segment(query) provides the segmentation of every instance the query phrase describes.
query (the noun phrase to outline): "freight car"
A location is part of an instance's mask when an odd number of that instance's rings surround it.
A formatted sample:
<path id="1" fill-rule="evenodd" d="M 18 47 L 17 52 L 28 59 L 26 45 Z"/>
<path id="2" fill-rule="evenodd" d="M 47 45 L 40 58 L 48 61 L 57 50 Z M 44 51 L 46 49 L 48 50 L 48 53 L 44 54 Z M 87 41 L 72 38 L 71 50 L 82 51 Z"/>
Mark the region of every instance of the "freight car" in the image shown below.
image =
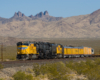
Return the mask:
<path id="1" fill-rule="evenodd" d="M 37 42 L 33 41 L 35 42 L 29 41 L 25 41 L 23 42 L 18 42 L 17 45 L 17 59 L 34 59 L 43 58 L 41 59 L 49 58 L 47 59 L 51 58 L 49 59 L 54 58 L 59 58 L 74 57 L 81 57 L 92 56 L 90 55 L 94 54 L 94 50 L 92 48 L 88 47 L 76 47 L 68 46 L 64 46 L 60 44 L 51 43 L 47 42 Z"/>

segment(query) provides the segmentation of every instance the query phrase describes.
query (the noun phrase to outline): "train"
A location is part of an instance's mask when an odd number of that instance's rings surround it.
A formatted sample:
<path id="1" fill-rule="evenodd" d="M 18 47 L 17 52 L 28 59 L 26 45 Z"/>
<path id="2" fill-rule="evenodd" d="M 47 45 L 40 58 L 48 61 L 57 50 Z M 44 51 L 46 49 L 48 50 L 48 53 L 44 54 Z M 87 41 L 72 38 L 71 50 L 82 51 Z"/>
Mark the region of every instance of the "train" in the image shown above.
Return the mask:
<path id="1" fill-rule="evenodd" d="M 29 41 L 20 41 L 22 42 L 17 42 L 17 54 L 16 58 L 20 60 L 21 59 L 27 60 L 32 59 L 48 59 L 61 58 L 65 58 L 80 57 L 88 57 L 94 54 L 94 49 L 90 47 L 78 46 L 80 47 L 68 46 L 64 46 L 61 44 L 52 43 L 48 42 L 43 42 Z"/>

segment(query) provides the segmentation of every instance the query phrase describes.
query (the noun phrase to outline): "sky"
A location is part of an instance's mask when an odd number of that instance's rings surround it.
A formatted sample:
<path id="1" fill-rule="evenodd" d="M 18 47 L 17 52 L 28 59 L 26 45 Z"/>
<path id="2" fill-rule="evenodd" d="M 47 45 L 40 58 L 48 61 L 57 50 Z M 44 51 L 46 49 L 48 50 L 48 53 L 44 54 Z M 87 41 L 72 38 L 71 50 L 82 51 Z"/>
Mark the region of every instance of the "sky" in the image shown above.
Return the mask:
<path id="1" fill-rule="evenodd" d="M 48 11 L 50 16 L 59 17 L 64 17 L 64 18 L 73 16 L 84 15 L 89 14 L 99 9 L 100 9 L 100 0 L 0 0 L 0 17 L 7 18 L 11 18 L 14 14 L 14 13 L 19 11 L 23 13 L 27 16 L 33 15 L 34 16 L 38 13 L 42 11 L 43 12 L 47 10 Z"/>

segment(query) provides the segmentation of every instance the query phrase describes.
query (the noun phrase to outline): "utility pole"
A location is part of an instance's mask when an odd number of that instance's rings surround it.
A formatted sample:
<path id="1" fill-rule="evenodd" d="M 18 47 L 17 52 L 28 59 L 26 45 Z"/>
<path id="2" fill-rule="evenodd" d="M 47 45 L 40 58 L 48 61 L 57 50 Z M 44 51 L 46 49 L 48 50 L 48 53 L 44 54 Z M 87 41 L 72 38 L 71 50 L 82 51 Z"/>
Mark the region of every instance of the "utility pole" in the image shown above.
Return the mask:
<path id="1" fill-rule="evenodd" d="M 1 43 L 1 61 L 3 61 L 3 43 Z"/>
<path id="2" fill-rule="evenodd" d="M 5 51 L 3 43 L 1 43 L 1 61 L 3 61 L 3 51 Z"/>
<path id="3" fill-rule="evenodd" d="M 5 38 L 2 37 L 0 41 L 0 45 L 1 55 L 1 60 L 2 62 L 4 58 L 3 55 L 4 57 L 3 51 L 5 51 L 4 48 Z"/>

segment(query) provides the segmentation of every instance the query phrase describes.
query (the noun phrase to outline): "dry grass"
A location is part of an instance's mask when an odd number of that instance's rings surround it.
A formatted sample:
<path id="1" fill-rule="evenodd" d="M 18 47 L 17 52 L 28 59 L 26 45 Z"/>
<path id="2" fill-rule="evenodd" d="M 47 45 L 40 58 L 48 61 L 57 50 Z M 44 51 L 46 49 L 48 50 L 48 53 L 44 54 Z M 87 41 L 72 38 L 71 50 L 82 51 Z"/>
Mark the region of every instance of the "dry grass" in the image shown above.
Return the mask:
<path id="1" fill-rule="evenodd" d="M 8 60 L 16 60 L 16 56 L 17 50 L 16 46 L 4 46 L 3 57 L 3 59 L 7 61 Z M 1 54 L 1 50 L 0 49 L 0 54 Z M 1 59 L 1 55 L 0 56 Z M 0 48 L 1 48 L 1 47 L 0 46 Z"/>

